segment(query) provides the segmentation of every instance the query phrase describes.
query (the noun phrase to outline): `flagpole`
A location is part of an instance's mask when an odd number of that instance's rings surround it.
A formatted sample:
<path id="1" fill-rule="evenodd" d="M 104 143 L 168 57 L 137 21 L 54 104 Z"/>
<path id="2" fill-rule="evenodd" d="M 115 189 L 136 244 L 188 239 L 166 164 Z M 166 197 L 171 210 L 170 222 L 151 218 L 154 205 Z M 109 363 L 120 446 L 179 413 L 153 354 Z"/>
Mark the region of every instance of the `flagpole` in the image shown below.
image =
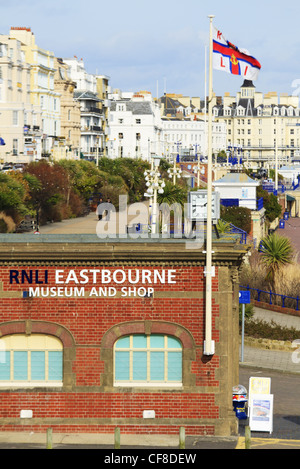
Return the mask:
<path id="1" fill-rule="evenodd" d="M 207 132 L 207 47 L 205 44 L 205 78 L 204 82 L 205 82 L 204 88 L 205 96 L 205 113 L 204 126 L 205 144 L 205 152 L 204 156 L 207 156 L 207 149 L 208 151 L 207 144 L 207 138 L 206 140 Z"/>
<path id="2" fill-rule="evenodd" d="M 204 354 L 207 355 L 214 355 L 214 341 L 212 341 L 212 109 L 213 87 L 212 67 L 213 41 L 213 27 L 212 22 L 215 15 L 209 15 L 208 17 L 210 21 L 209 56 L 209 89 L 208 112 L 208 153 L 207 176 L 207 225 L 206 248 L 206 296 L 205 329 Z"/>

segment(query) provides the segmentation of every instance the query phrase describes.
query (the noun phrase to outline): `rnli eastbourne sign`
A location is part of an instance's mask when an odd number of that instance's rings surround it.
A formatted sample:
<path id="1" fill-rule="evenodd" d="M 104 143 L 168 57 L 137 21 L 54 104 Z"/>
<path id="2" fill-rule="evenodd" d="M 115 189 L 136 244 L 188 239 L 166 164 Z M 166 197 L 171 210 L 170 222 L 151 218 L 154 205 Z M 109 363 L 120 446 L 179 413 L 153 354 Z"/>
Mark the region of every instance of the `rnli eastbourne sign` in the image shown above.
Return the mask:
<path id="1" fill-rule="evenodd" d="M 145 269 L 83 269 L 79 271 L 60 269 L 55 269 L 53 279 L 53 273 L 46 270 L 10 270 L 9 275 L 9 280 L 10 284 L 24 285 L 28 286 L 28 297 L 111 297 L 115 296 L 120 292 L 121 297 L 151 297 L 154 293 L 154 289 L 156 285 L 173 284 L 177 284 L 176 275 L 176 270 L 170 269 L 155 269 L 151 270 Z"/>

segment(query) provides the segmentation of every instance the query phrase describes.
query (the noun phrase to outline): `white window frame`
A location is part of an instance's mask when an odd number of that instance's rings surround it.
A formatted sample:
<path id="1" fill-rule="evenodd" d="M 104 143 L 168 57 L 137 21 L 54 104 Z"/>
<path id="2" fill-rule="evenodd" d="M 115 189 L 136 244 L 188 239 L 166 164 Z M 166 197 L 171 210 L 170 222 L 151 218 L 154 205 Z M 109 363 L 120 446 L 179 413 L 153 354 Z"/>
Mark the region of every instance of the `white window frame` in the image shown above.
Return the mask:
<path id="1" fill-rule="evenodd" d="M 33 334 L 29 336 L 22 334 L 13 334 L 0 338 L 0 363 L 3 363 L 5 351 L 10 353 L 10 380 L 0 380 L 0 388 L 6 388 L 51 387 L 63 387 L 63 369 L 62 372 L 62 380 L 49 380 L 49 371 L 48 367 L 49 363 L 49 352 L 59 352 L 63 353 L 63 346 L 60 340 L 55 337 L 42 334 Z M 31 380 L 31 356 L 32 352 L 45 352 L 45 380 Z M 14 352 L 27 352 L 27 380 L 14 380 Z"/>
<path id="2" fill-rule="evenodd" d="M 114 344 L 113 362 L 114 360 L 113 366 L 114 386 L 119 387 L 166 387 L 177 388 L 183 386 L 183 376 L 182 361 L 183 347 L 173 348 L 167 348 L 167 342 L 168 338 L 174 338 L 180 342 L 178 338 L 162 334 L 153 334 L 165 337 L 164 338 L 164 347 L 162 348 L 151 347 L 150 344 L 151 335 L 146 336 L 148 346 L 140 348 L 133 347 L 133 337 L 144 334 L 132 334 L 128 336 L 130 342 L 130 346 L 125 348 L 117 347 L 118 341 Z M 181 367 L 182 375 L 180 381 L 167 381 L 167 368 L 166 359 L 168 352 L 181 352 Z M 164 381 L 152 381 L 150 377 L 150 352 L 163 352 L 165 357 L 164 375 Z M 147 381 L 137 381 L 133 380 L 133 352 L 140 352 L 138 351 L 147 352 Z M 129 352 L 130 376 L 129 380 L 116 380 L 116 352 L 123 352 Z"/>

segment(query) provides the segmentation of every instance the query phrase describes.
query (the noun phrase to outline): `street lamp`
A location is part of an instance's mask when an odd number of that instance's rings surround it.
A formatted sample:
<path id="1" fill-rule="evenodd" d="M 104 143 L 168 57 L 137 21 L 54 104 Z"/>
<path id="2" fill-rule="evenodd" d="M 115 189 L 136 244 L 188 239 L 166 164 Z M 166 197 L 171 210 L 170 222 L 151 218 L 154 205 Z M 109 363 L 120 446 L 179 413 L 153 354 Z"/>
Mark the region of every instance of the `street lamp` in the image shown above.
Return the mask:
<path id="1" fill-rule="evenodd" d="M 181 176 L 182 171 L 181 169 L 176 167 L 176 160 L 174 156 L 174 161 L 173 168 L 169 168 L 167 171 L 169 175 L 169 178 L 172 178 L 173 176 L 173 185 L 177 184 L 176 183 L 176 178 Z"/>
<path id="2" fill-rule="evenodd" d="M 205 173 L 205 169 L 203 165 L 201 168 L 200 163 L 200 157 L 198 154 L 198 161 L 197 166 L 194 166 L 193 171 L 196 175 L 197 173 L 197 185 L 198 189 L 200 185 L 200 174 L 204 175 Z"/>
<path id="3" fill-rule="evenodd" d="M 151 222 L 151 230 L 154 235 L 157 231 L 157 193 L 162 194 L 164 191 L 165 183 L 163 180 L 159 180 L 160 174 L 158 170 L 159 165 L 162 157 L 158 156 L 153 156 L 151 164 L 151 170 L 145 170 L 144 174 L 146 181 L 146 186 L 148 187 L 147 192 L 143 195 L 152 199 L 153 196 L 153 210 Z"/>

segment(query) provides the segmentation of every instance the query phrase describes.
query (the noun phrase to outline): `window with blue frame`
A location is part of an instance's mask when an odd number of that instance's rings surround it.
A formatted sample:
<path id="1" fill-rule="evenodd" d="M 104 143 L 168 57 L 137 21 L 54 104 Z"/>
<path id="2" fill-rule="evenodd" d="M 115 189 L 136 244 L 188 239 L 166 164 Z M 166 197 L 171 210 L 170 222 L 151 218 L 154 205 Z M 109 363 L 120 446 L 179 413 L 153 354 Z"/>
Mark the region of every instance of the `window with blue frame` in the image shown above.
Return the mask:
<path id="1" fill-rule="evenodd" d="M 19 334 L 5 336 L 0 339 L 0 387 L 10 386 L 43 386 L 47 385 L 56 386 L 62 386 L 63 376 L 63 347 L 60 340 L 52 336 L 37 334 L 28 336 Z"/>
<path id="2" fill-rule="evenodd" d="M 114 350 L 114 381 L 116 386 L 129 385 L 136 386 L 143 385 L 182 386 L 182 346 L 180 341 L 176 337 L 165 335 L 149 335 L 149 336 L 137 334 L 122 337 L 115 343 Z"/>

